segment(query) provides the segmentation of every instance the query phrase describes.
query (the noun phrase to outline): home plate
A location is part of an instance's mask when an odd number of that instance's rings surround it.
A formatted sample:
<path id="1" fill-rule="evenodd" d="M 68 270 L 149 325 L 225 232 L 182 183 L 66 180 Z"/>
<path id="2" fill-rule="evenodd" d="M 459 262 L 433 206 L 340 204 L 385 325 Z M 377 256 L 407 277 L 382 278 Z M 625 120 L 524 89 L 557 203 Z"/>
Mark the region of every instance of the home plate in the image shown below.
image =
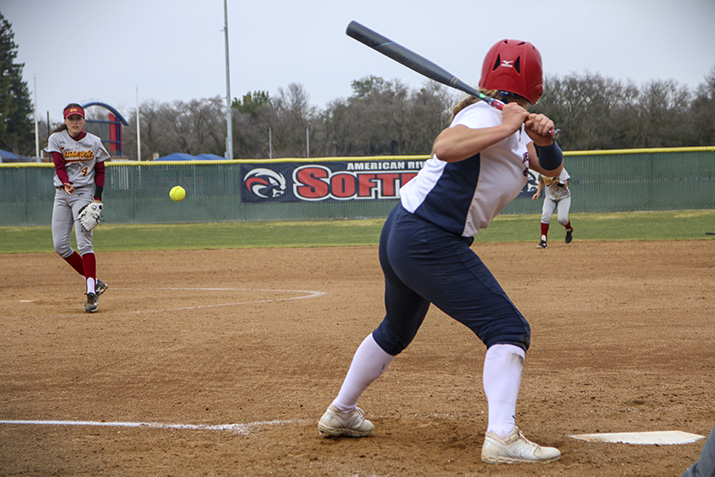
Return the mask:
<path id="1" fill-rule="evenodd" d="M 626 444 L 647 445 L 671 445 L 692 443 L 704 438 L 705 436 L 673 430 L 671 431 L 637 432 L 623 433 L 606 433 L 588 434 L 572 435 L 568 437 L 591 442 L 626 443 Z"/>

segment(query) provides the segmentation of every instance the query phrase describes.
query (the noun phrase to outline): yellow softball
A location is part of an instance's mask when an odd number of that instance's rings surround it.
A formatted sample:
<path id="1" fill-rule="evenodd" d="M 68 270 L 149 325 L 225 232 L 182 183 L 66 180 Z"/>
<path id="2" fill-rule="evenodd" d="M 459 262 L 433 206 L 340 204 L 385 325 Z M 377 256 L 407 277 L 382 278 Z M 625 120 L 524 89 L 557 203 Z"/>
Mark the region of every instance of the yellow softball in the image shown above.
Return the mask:
<path id="1" fill-rule="evenodd" d="M 169 194 L 170 198 L 174 201 L 180 201 L 184 199 L 186 194 L 185 189 L 179 185 L 175 186 L 171 189 Z"/>

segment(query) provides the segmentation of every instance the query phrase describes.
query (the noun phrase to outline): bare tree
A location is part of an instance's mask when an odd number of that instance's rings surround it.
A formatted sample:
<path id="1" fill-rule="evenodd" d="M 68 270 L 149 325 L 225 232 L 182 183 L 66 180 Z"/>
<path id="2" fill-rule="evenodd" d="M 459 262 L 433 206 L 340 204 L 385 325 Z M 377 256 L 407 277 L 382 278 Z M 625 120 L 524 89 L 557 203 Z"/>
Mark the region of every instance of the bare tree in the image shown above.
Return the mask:
<path id="1" fill-rule="evenodd" d="M 632 130 L 640 132 L 632 147 L 643 147 L 684 146 L 692 144 L 695 140 L 692 133 L 694 124 L 687 110 L 691 95 L 687 88 L 681 86 L 672 80 L 655 80 L 648 83 L 643 87 L 639 100 L 639 127 Z"/>
<path id="2" fill-rule="evenodd" d="M 546 78 L 543 96 L 533 110 L 544 113 L 552 119 L 562 131 L 559 142 L 569 149 L 594 149 L 615 148 L 614 140 L 638 94 L 638 88 L 632 83 L 624 83 L 592 73 L 588 73 L 581 75 L 573 74 L 563 78 L 551 77 Z"/>
<path id="3" fill-rule="evenodd" d="M 413 155 L 431 153 L 433 142 L 436 137 L 448 124 L 451 114 L 452 107 L 461 99 L 459 94 L 452 92 L 446 88 L 434 82 L 428 82 L 420 89 L 412 93 L 410 103 L 409 126 L 399 153 Z"/>
<path id="4" fill-rule="evenodd" d="M 171 138 L 177 148 L 175 152 L 182 151 L 190 154 L 213 153 L 222 156 L 224 149 L 225 125 L 222 119 L 224 115 L 222 98 L 217 96 L 209 99 L 195 100 L 185 103 L 178 101 L 173 103 L 173 111 L 163 119 L 171 126 L 170 130 Z"/>
<path id="5" fill-rule="evenodd" d="M 161 156 L 169 154 L 175 151 L 169 128 L 164 119 L 173 116 L 173 111 L 170 105 L 149 100 L 140 104 L 140 127 L 142 154 L 142 160 L 150 160 L 154 155 Z M 137 160 L 137 135 L 136 110 L 131 110 L 128 121 L 130 126 L 124 129 L 125 150 L 129 159 Z"/>
<path id="6" fill-rule="evenodd" d="M 192 100 L 187 103 L 176 101 L 170 104 L 145 101 L 140 108 L 140 129 L 143 159 L 149 159 L 155 155 L 162 156 L 177 152 L 193 154 L 211 153 L 222 156 L 225 149 L 225 131 L 223 99 L 217 96 L 209 99 Z M 125 128 L 125 149 L 129 158 L 136 159 L 136 110 L 132 110 L 129 121 L 129 128 Z"/>
<path id="7" fill-rule="evenodd" d="M 309 126 L 316 116 L 316 109 L 309 104 L 309 96 L 301 84 L 292 83 L 285 89 L 279 87 L 278 94 L 274 101 L 275 113 L 272 119 L 273 142 L 276 154 L 282 157 L 306 157 Z"/>
<path id="8" fill-rule="evenodd" d="M 690 115 L 694 122 L 693 129 L 696 138 L 695 143 L 701 146 L 710 146 L 715 145 L 715 67 L 714 65 L 709 74 L 705 77 L 705 81 L 696 90 L 690 113 Z"/>

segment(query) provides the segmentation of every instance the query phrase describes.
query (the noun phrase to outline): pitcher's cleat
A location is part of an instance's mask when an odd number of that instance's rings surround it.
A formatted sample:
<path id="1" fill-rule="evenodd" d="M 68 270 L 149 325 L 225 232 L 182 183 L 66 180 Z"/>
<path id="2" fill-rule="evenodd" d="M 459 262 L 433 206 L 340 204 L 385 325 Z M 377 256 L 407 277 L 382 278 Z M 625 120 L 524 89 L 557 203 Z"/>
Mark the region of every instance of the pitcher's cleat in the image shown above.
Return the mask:
<path id="1" fill-rule="evenodd" d="M 98 298 L 97 294 L 93 293 L 87 293 L 87 300 L 85 304 L 85 311 L 91 313 L 97 312 L 96 311 L 98 307 Z"/>
<path id="2" fill-rule="evenodd" d="M 518 463 L 548 463 L 553 462 L 559 459 L 561 454 L 558 449 L 551 447 L 542 447 L 528 440 L 516 426 L 508 438 L 502 439 L 494 433 L 487 432 L 483 446 L 481 456 L 482 461 L 493 464 L 503 463 L 507 464 Z"/>
<path id="3" fill-rule="evenodd" d="M 321 435 L 325 434 L 329 436 L 341 436 L 360 437 L 369 436 L 375 427 L 372 423 L 364 418 L 364 412 L 359 407 L 348 413 L 341 412 L 331 405 L 321 418 L 318 424 L 318 428 Z"/>
<path id="4" fill-rule="evenodd" d="M 573 229 L 566 230 L 565 243 L 568 244 L 572 241 L 573 237 Z"/>
<path id="5" fill-rule="evenodd" d="M 108 289 L 108 285 L 102 281 L 98 279 L 96 281 L 96 292 L 97 296 L 101 295 Z"/>
<path id="6" fill-rule="evenodd" d="M 543 249 L 547 248 L 547 242 L 545 240 L 541 240 L 537 246 L 537 248 L 541 248 Z"/>

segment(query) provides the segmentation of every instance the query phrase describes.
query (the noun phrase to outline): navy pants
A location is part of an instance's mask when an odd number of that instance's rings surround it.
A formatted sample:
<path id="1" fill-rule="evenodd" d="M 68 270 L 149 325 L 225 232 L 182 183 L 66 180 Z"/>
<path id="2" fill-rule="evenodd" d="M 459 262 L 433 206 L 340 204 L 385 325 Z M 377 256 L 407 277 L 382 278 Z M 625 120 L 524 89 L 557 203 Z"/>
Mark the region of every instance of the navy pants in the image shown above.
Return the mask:
<path id="1" fill-rule="evenodd" d="M 715 476 L 715 426 L 706 441 L 703 447 L 699 460 L 684 472 L 681 477 L 702 477 Z"/>
<path id="2" fill-rule="evenodd" d="M 509 298 L 486 266 L 470 247 L 474 239 L 454 235 L 419 217 L 408 212 L 399 203 L 390 214 L 382 230 L 379 248 L 379 258 L 385 277 L 385 299 L 386 317 L 373 333 L 375 340 L 386 353 L 396 356 L 410 344 L 422 323 L 431 303 L 453 318 L 469 328 L 489 347 L 495 344 L 512 344 L 527 350 L 530 343 L 530 326 Z"/>

